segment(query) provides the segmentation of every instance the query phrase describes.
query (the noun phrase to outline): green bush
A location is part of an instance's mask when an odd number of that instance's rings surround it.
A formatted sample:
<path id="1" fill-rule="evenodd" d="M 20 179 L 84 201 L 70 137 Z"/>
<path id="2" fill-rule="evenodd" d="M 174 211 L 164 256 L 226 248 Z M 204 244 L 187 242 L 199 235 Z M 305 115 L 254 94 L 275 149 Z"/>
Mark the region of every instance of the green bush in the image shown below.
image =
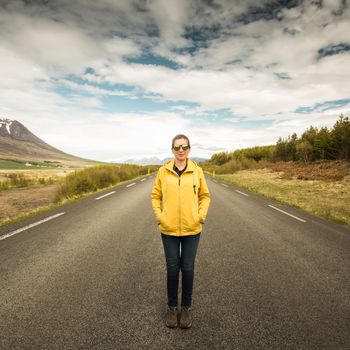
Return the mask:
<path id="1" fill-rule="evenodd" d="M 0 191 L 8 190 L 10 187 L 10 182 L 7 180 L 3 181 L 1 181 L 0 184 Z"/>
<path id="2" fill-rule="evenodd" d="M 65 180 L 56 192 L 54 200 L 56 203 L 63 200 L 81 196 L 86 193 L 94 192 L 100 189 L 115 185 L 119 182 L 131 179 L 138 176 L 147 174 L 149 167 L 130 164 L 125 165 L 100 165 L 76 171 L 66 176 Z"/>
<path id="3" fill-rule="evenodd" d="M 8 179 L 0 182 L 0 191 L 7 190 L 13 188 L 23 187 L 27 187 L 31 185 L 39 184 L 44 185 L 48 184 L 52 184 L 56 181 L 51 177 L 47 178 L 40 178 L 34 177 L 30 178 L 26 177 L 22 174 L 15 173 L 11 173 L 9 174 L 5 174 L 5 177 Z"/>
<path id="4" fill-rule="evenodd" d="M 25 177 L 23 174 L 12 173 L 5 176 L 9 179 L 10 185 L 10 187 L 26 187 L 33 183 L 33 180 Z"/>

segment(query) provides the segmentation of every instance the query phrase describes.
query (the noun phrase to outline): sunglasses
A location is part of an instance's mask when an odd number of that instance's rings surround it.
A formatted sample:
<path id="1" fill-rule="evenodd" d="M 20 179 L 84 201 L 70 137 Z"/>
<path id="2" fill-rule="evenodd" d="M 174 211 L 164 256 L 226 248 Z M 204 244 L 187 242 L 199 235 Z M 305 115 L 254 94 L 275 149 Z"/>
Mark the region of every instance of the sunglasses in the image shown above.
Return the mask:
<path id="1" fill-rule="evenodd" d="M 179 151 L 180 149 L 181 147 L 183 151 L 185 151 L 189 149 L 191 147 L 188 145 L 178 145 L 180 146 L 175 146 L 172 148 L 176 151 Z"/>

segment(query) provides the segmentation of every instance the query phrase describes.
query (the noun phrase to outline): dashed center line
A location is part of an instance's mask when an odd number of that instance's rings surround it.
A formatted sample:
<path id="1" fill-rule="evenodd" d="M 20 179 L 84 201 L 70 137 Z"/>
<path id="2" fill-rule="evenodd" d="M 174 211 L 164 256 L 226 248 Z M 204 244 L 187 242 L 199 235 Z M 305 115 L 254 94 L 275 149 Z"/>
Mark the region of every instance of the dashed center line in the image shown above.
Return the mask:
<path id="1" fill-rule="evenodd" d="M 47 221 L 51 220 L 64 214 L 66 213 L 62 212 L 51 216 L 39 221 L 26 226 L 22 228 L 18 229 L 3 236 L 0 236 L 0 240 L 3 240 L 9 237 L 26 230 L 30 228 L 38 225 Z"/>
<path id="2" fill-rule="evenodd" d="M 221 184 L 222 186 L 229 187 L 229 186 L 225 184 Z"/>
<path id="3" fill-rule="evenodd" d="M 139 181 L 142 182 L 146 180 L 148 178 L 144 178 Z"/>
<path id="4" fill-rule="evenodd" d="M 99 197 L 95 198 L 95 200 L 98 200 L 105 197 L 110 195 L 114 193 L 115 193 L 115 191 L 111 191 L 113 192 L 110 192 L 106 194 Z"/>
<path id="5" fill-rule="evenodd" d="M 137 183 L 132 183 L 128 185 L 125 187 L 130 187 L 136 184 Z"/>
<path id="6" fill-rule="evenodd" d="M 287 212 L 275 207 L 271 205 L 267 205 L 270 207 L 281 212 L 294 218 L 300 221 L 305 222 L 307 221 L 305 220 L 304 220 Z"/>
<path id="7" fill-rule="evenodd" d="M 235 191 L 243 195 L 248 196 L 249 196 L 249 195 L 238 190 Z"/>

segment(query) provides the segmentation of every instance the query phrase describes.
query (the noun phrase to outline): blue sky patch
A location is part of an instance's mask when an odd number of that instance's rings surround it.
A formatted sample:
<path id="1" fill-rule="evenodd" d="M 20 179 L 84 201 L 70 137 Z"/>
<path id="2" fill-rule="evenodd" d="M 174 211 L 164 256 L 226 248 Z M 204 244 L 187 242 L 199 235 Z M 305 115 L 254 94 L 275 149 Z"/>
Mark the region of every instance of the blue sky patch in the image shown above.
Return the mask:
<path id="1" fill-rule="evenodd" d="M 138 96 L 134 100 L 127 97 L 119 96 L 102 96 L 103 106 L 103 110 L 113 113 L 144 113 L 153 112 L 168 111 L 173 108 L 177 106 L 183 106 L 192 107 L 193 104 L 182 101 L 176 101 L 162 100 L 152 99 L 152 97 L 156 97 L 156 95 L 149 94 L 142 96 Z"/>
<path id="2" fill-rule="evenodd" d="M 216 39 L 220 37 L 220 24 L 214 24 L 210 26 L 204 26 L 200 27 L 191 25 L 185 26 L 185 31 L 184 38 L 191 40 L 196 47 L 207 47 L 209 39 L 210 40 Z"/>
<path id="3" fill-rule="evenodd" d="M 185 32 L 183 36 L 187 40 L 191 41 L 192 45 L 187 47 L 185 47 L 178 49 L 173 50 L 181 54 L 190 54 L 192 55 L 202 48 L 208 48 L 210 40 L 218 39 L 220 36 L 220 28 L 221 30 L 220 24 L 214 24 L 210 26 L 200 26 L 202 27 L 192 25 L 188 25 L 184 27 Z"/>
<path id="4" fill-rule="evenodd" d="M 116 91 L 121 91 L 129 93 L 134 93 L 139 90 L 141 90 L 132 85 L 122 84 L 111 84 L 106 82 L 102 83 L 99 83 L 88 81 L 83 77 L 85 76 L 68 75 L 63 79 L 69 82 L 72 82 L 81 85 L 82 89 L 86 86 L 90 86 L 95 88 L 99 88 L 105 90 L 107 90 L 111 92 Z M 56 91 L 60 91 L 64 92 L 73 91 L 79 92 L 79 90 L 67 87 L 61 84 L 60 86 L 60 80 L 54 80 L 55 84 L 56 82 L 57 87 Z M 81 93 L 85 93 L 87 92 L 82 90 Z"/>
<path id="5" fill-rule="evenodd" d="M 253 130 L 271 126 L 275 121 L 274 119 L 270 119 L 252 120 L 247 119 L 249 118 L 243 117 L 239 119 L 239 121 L 234 125 L 236 125 L 241 128 L 247 129 L 251 129 Z"/>
<path id="6" fill-rule="evenodd" d="M 327 56 L 331 56 L 343 53 L 350 51 L 350 44 L 348 43 L 341 43 L 337 44 L 331 44 L 325 47 L 318 50 L 318 59 L 320 59 Z"/>
<path id="7" fill-rule="evenodd" d="M 267 2 L 261 6 L 251 6 L 248 11 L 248 12 L 243 14 L 239 16 L 237 20 L 245 24 L 248 24 L 252 22 L 263 20 L 276 20 L 280 21 L 283 19 L 282 10 L 286 8 L 290 9 L 297 6 L 299 2 L 298 0 L 277 0 L 273 1 Z"/>
<path id="8" fill-rule="evenodd" d="M 341 100 L 330 101 L 326 101 L 322 103 L 317 103 L 311 106 L 307 106 L 299 107 L 293 112 L 301 114 L 306 114 L 314 112 L 321 112 L 332 109 L 346 106 L 350 104 L 350 99 L 339 99 Z"/>
<path id="9" fill-rule="evenodd" d="M 184 67 L 183 65 L 171 60 L 164 57 L 158 55 L 154 55 L 150 53 L 149 53 L 136 57 L 128 57 L 124 60 L 128 63 L 137 63 L 147 65 L 151 65 L 162 66 L 173 69 L 178 69 Z"/>

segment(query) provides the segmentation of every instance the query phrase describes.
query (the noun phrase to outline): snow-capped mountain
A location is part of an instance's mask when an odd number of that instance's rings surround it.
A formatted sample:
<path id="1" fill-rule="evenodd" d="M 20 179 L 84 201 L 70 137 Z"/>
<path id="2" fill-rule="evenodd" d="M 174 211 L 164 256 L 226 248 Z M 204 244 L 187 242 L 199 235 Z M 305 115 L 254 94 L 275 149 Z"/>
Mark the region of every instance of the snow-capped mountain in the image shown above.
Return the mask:
<path id="1" fill-rule="evenodd" d="M 3 118 L 0 121 L 0 136 L 14 140 L 21 141 L 29 142 L 37 145 L 42 148 L 59 152 L 63 152 L 49 145 L 29 131 L 25 126 L 16 120 L 12 120 Z"/>
<path id="2" fill-rule="evenodd" d="M 4 159 L 35 160 L 47 160 L 60 162 L 66 164 L 74 164 L 78 163 L 82 164 L 105 163 L 81 158 L 68 154 L 51 146 L 35 135 L 22 124 L 16 120 L 12 120 L 8 118 L 0 118 L 0 158 Z M 110 163 L 117 163 L 145 165 L 162 165 L 173 157 L 168 157 L 164 158 L 153 155 L 149 157 L 143 156 L 127 159 L 120 159 L 116 161 L 111 160 Z M 206 160 L 206 159 L 198 157 L 189 157 L 198 163 Z"/>
<path id="3" fill-rule="evenodd" d="M 89 164 L 96 161 L 84 159 L 65 153 L 60 150 L 55 148 L 48 144 L 28 130 L 25 126 L 16 120 L 12 120 L 8 118 L 0 118 L 0 158 L 5 159 L 33 160 L 46 160 L 55 161 L 68 164 L 77 163 L 87 163 Z"/>

